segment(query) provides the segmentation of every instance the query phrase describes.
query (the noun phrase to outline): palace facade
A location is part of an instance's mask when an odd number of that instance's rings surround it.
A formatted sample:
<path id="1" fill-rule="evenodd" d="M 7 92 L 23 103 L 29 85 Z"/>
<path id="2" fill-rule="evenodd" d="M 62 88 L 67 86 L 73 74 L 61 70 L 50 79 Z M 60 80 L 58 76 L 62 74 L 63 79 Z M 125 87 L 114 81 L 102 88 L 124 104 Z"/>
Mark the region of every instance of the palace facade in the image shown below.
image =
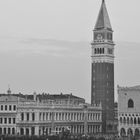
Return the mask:
<path id="1" fill-rule="evenodd" d="M 17 135 L 15 134 L 24 135 L 46 135 L 57 134 L 63 130 L 63 129 L 67 129 L 69 130 L 71 134 L 75 135 L 82 134 L 94 134 L 101 133 L 102 131 L 102 109 L 101 104 L 93 104 L 95 105 L 86 104 L 84 99 L 78 97 L 71 94 L 65 94 L 53 95 L 42 93 L 44 94 L 39 94 L 33 93 L 32 95 L 14 94 L 9 93 L 7 94 L 1 94 L 0 97 L 0 134 L 7 135 Z"/>
<path id="2" fill-rule="evenodd" d="M 118 86 L 118 112 L 119 126 L 118 124 L 119 134 L 121 136 L 140 136 L 140 86 L 128 87 L 122 87 Z"/>

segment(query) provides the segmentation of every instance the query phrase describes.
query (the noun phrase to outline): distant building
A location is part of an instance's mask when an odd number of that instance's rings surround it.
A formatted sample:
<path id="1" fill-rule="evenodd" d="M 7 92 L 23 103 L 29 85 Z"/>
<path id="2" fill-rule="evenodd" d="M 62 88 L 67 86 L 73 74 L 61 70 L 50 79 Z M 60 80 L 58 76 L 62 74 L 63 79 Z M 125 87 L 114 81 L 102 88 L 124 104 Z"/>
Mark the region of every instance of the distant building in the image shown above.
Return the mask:
<path id="1" fill-rule="evenodd" d="M 92 74 L 91 93 L 91 104 L 97 103 L 101 102 L 103 109 L 102 115 L 103 125 L 102 129 L 103 133 L 114 133 L 114 45 L 115 45 L 113 41 L 113 32 L 108 14 L 105 3 L 105 0 L 102 0 L 102 4 L 100 9 L 96 24 L 93 31 L 94 36 L 91 44 L 92 46 Z"/>
<path id="2" fill-rule="evenodd" d="M 102 109 L 101 104 L 96 105 L 96 104 L 92 105 L 86 104 L 84 99 L 78 97 L 71 94 L 64 94 L 54 95 L 48 94 L 42 93 L 44 94 L 39 94 L 33 93 L 32 95 L 14 94 L 10 94 L 1 94 L 0 97 L 0 135 L 4 134 L 5 135 L 17 135 L 15 134 L 24 135 L 47 135 L 54 134 L 58 133 L 62 131 L 62 129 L 69 129 L 70 132 L 75 135 L 82 134 L 96 134 L 101 133 L 102 129 Z"/>
<path id="3" fill-rule="evenodd" d="M 128 87 L 122 87 L 118 86 L 118 111 L 119 127 L 119 135 L 122 136 L 133 136 L 131 135 L 139 136 L 140 134 L 140 86 Z"/>

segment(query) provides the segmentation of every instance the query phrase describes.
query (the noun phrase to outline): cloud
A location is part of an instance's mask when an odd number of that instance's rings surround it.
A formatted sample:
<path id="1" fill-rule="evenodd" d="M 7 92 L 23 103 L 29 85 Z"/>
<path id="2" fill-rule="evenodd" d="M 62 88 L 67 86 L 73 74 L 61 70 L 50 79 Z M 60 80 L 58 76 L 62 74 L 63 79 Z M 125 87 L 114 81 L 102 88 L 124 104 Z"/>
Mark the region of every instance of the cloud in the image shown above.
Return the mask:
<path id="1" fill-rule="evenodd" d="M 13 38 L 1 38 L 0 41 L 0 52 L 3 53 L 10 53 L 23 56 L 24 55 L 46 55 L 58 57 L 79 57 L 87 54 L 87 50 L 89 50 L 90 48 L 90 46 L 88 42 L 76 42 L 60 40 L 48 39 L 41 39 L 31 38 L 27 39 Z M 89 49 L 88 48 L 89 46 Z"/>

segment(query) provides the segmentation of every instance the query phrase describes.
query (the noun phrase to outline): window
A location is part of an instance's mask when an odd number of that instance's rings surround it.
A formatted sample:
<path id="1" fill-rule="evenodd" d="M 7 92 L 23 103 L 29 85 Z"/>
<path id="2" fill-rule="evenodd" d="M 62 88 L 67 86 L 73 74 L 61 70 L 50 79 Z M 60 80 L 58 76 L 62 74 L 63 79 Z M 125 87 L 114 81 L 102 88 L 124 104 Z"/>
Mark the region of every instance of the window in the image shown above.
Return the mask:
<path id="1" fill-rule="evenodd" d="M 14 105 L 13 108 L 14 112 L 16 109 L 16 105 Z"/>
<path id="2" fill-rule="evenodd" d="M 134 107 L 134 103 L 132 99 L 129 99 L 128 102 L 128 108 L 133 108 Z"/>
<path id="3" fill-rule="evenodd" d="M 12 133 L 14 136 L 15 132 L 15 128 L 12 128 Z"/>
<path id="4" fill-rule="evenodd" d="M 7 124 L 7 118 L 4 118 L 4 123 Z"/>
<path id="5" fill-rule="evenodd" d="M 0 119 L 0 124 L 4 123 L 3 122 L 3 119 L 1 117 Z"/>
<path id="6" fill-rule="evenodd" d="M 12 109 L 10 104 L 9 107 L 10 112 Z"/>
<path id="7" fill-rule="evenodd" d="M 8 129 L 8 133 L 10 136 L 11 131 L 9 127 Z"/>
<path id="8" fill-rule="evenodd" d="M 6 134 L 6 128 L 4 128 L 4 134 Z"/>
<path id="9" fill-rule="evenodd" d="M 35 115 L 36 114 L 32 113 L 32 121 L 35 121 Z M 44 116 L 45 116 L 45 115 L 44 114 Z"/>
<path id="10" fill-rule="evenodd" d="M 13 118 L 13 124 L 15 124 L 15 118 Z"/>
<path id="11" fill-rule="evenodd" d="M 27 121 L 29 121 L 29 113 L 27 113 Z"/>
<path id="12" fill-rule="evenodd" d="M 23 122 L 24 118 L 24 113 L 21 113 L 21 119 Z"/>
<path id="13" fill-rule="evenodd" d="M 9 118 L 9 124 L 11 124 L 11 118 Z"/>
<path id="14" fill-rule="evenodd" d="M 7 105 L 5 105 L 5 110 L 7 110 Z"/>
<path id="15" fill-rule="evenodd" d="M 1 110 L 3 110 L 3 105 L 1 105 Z"/>

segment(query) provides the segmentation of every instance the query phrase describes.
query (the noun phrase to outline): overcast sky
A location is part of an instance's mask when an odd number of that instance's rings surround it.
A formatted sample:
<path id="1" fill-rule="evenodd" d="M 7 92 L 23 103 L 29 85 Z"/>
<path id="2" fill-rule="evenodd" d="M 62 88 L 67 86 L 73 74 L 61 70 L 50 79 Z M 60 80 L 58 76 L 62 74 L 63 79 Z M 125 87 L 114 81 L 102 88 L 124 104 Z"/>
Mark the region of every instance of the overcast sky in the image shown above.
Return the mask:
<path id="1" fill-rule="evenodd" d="M 21 0 L 23 1 L 15 0 L 0 0 L 0 75 L 0 90 L 2 93 L 6 91 L 9 84 L 13 92 L 31 93 L 34 91 L 40 92 L 38 93 L 44 92 L 52 94 L 58 94 L 62 92 L 67 94 L 72 93 L 78 96 L 83 97 L 90 103 L 91 75 L 91 48 L 90 43 L 93 37 L 92 31 L 94 27 L 101 4 L 101 0 Z M 116 44 L 115 49 L 115 88 L 118 85 L 127 86 L 140 85 L 140 43 L 140 38 L 139 34 L 140 30 L 140 7 L 139 9 L 140 1 L 138 0 L 106 0 L 106 4 L 114 32 L 114 40 Z"/>

